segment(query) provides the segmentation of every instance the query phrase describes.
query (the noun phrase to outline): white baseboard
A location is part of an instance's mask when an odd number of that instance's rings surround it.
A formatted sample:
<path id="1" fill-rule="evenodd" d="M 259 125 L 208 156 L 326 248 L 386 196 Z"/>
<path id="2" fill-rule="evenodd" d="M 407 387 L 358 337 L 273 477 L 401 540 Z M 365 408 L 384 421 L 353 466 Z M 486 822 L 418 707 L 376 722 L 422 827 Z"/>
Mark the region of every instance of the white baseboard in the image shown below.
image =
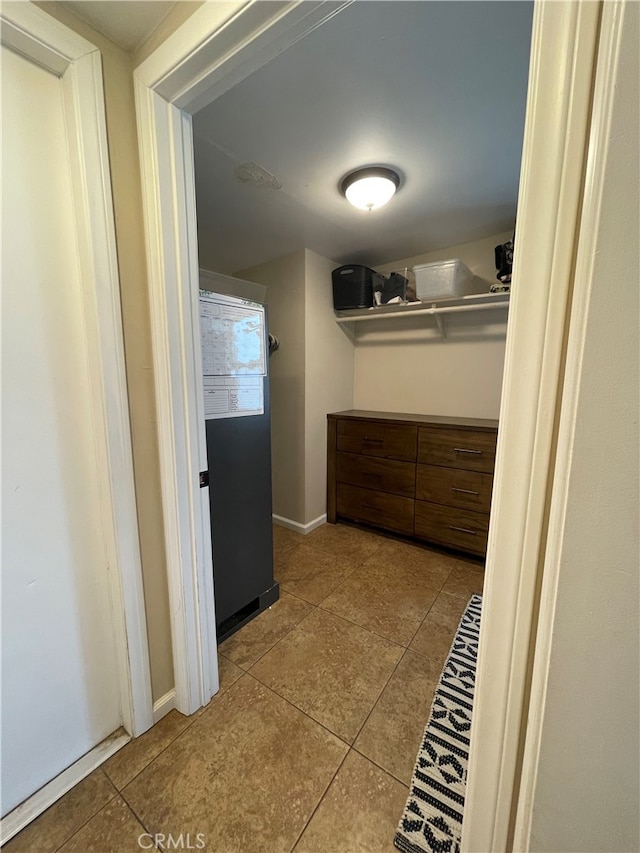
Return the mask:
<path id="1" fill-rule="evenodd" d="M 290 519 L 274 514 L 272 516 L 273 522 L 278 525 L 294 531 L 303 535 L 306 535 L 327 522 L 327 516 L 326 513 L 306 524 L 301 524 Z"/>
<path id="2" fill-rule="evenodd" d="M 3 845 L 26 826 L 131 740 L 130 735 L 120 730 L 96 746 L 4 817 L 0 822 L 0 844 Z"/>
<path id="3" fill-rule="evenodd" d="M 154 725 L 158 722 L 172 710 L 176 707 L 176 693 L 174 688 L 165 694 L 153 704 L 153 715 Z"/>

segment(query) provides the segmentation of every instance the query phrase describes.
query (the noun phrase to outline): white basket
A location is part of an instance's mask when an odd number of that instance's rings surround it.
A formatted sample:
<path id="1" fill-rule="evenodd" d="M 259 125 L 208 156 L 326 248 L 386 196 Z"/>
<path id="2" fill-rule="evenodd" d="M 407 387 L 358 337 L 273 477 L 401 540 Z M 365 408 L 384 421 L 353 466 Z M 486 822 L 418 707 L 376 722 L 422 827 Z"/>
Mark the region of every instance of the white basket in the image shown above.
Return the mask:
<path id="1" fill-rule="evenodd" d="M 474 275 L 460 259 L 452 259 L 444 261 L 419 265 L 412 267 L 415 274 L 417 298 L 422 301 L 428 301 L 440 298 L 453 298 L 468 295 L 474 292 Z"/>

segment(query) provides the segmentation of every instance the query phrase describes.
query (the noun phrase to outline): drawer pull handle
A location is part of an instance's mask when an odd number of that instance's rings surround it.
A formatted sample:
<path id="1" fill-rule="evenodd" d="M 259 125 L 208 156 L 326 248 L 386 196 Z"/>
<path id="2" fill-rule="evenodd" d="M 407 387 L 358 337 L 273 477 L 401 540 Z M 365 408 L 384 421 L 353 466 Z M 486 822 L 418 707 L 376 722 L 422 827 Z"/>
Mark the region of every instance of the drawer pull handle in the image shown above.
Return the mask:
<path id="1" fill-rule="evenodd" d="M 449 529 L 456 531 L 461 532 L 472 535 L 476 535 L 476 531 L 471 529 L 460 527 L 449 525 Z"/>
<path id="2" fill-rule="evenodd" d="M 372 510 L 379 511 L 380 507 L 372 505 L 366 503 L 362 503 L 363 508 Z"/>
<path id="3" fill-rule="evenodd" d="M 377 438 L 370 438 L 365 436 L 364 439 L 365 442 L 380 444 L 382 444 L 384 440 Z"/>
<path id="4" fill-rule="evenodd" d="M 479 495 L 479 492 L 473 490 L 469 490 L 455 487 L 451 487 L 451 491 L 459 493 L 467 494 L 477 496 Z"/>
<path id="5" fill-rule="evenodd" d="M 365 472 L 364 471 L 364 476 L 371 478 L 380 479 L 383 475 L 379 473 Z"/>
<path id="6" fill-rule="evenodd" d="M 480 455 L 484 452 L 481 450 L 473 449 L 459 448 L 457 447 L 453 450 L 458 453 L 463 453 Z"/>

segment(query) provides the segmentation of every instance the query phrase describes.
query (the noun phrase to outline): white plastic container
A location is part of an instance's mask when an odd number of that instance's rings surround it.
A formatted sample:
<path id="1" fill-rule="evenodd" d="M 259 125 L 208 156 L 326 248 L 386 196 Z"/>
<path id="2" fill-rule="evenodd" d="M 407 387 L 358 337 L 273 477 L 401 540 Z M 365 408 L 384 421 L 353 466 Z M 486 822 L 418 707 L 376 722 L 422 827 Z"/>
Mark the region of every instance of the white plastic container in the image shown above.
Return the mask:
<path id="1" fill-rule="evenodd" d="M 422 301 L 429 301 L 441 298 L 453 298 L 468 295 L 474 292 L 473 284 L 474 276 L 465 264 L 459 259 L 450 259 L 445 261 L 430 263 L 414 266 L 413 270 L 415 274 L 417 298 Z"/>

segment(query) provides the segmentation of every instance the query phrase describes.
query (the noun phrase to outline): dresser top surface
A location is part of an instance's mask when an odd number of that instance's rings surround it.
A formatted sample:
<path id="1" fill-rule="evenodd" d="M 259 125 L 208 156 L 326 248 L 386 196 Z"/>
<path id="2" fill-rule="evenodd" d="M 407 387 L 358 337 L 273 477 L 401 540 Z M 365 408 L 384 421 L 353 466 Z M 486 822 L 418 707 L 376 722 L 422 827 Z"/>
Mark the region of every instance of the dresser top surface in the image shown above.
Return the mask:
<path id="1" fill-rule="evenodd" d="M 498 420 L 473 418 L 443 416 L 420 414 L 385 412 L 361 410 L 348 410 L 328 414 L 328 418 L 375 420 L 373 421 L 404 423 L 413 423 L 420 425 L 474 429 L 496 431 L 498 427 Z"/>

